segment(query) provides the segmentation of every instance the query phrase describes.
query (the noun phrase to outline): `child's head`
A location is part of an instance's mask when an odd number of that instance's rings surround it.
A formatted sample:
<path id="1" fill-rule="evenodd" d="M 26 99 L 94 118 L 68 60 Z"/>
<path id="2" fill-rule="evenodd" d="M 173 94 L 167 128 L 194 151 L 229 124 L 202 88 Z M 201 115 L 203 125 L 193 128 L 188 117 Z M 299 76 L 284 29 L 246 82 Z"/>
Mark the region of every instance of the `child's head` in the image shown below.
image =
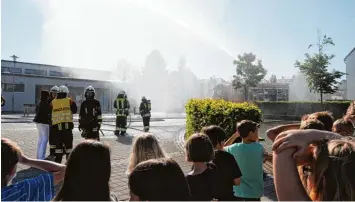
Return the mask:
<path id="1" fill-rule="evenodd" d="M 17 144 L 8 139 L 4 138 L 1 138 L 1 169 L 2 187 L 6 186 L 11 180 L 15 177 L 16 173 L 17 164 L 19 160 L 19 156 L 20 156 L 22 152 L 21 151 Z"/>
<path id="2" fill-rule="evenodd" d="M 131 196 L 130 200 L 137 201 L 188 201 L 190 197 L 190 193 L 187 181 L 183 172 L 177 163 L 173 160 L 169 158 L 163 158 L 159 159 L 153 159 L 139 163 L 134 169 L 131 173 L 129 177 L 129 187 Z"/>
<path id="3" fill-rule="evenodd" d="M 339 119 L 335 121 L 333 125 L 332 131 L 339 134 L 343 136 L 353 136 L 354 131 L 354 127 L 351 121 L 349 120 L 343 119 Z"/>
<path id="4" fill-rule="evenodd" d="M 308 166 L 303 169 L 303 183 L 306 187 L 312 200 L 321 201 L 355 201 L 355 195 L 355 140 L 350 137 L 347 137 L 342 139 L 324 140 L 317 142 L 313 145 L 312 158 Z"/>
<path id="5" fill-rule="evenodd" d="M 187 141 L 185 145 L 187 161 L 192 162 L 208 162 L 212 160 L 214 156 L 214 149 L 210 140 L 208 136 L 201 133 L 197 133 L 193 135 L 187 140 Z"/>
<path id="6" fill-rule="evenodd" d="M 66 163 L 66 169 L 63 186 L 61 188 L 58 194 L 55 198 L 56 201 L 87 201 L 91 200 L 98 201 L 110 200 L 110 193 L 109 184 L 111 173 L 111 167 L 110 148 L 105 144 L 95 140 L 85 140 L 74 147 Z"/>
<path id="7" fill-rule="evenodd" d="M 309 129 L 324 130 L 325 130 L 324 124 L 321 122 L 317 120 L 304 120 L 306 121 L 302 121 L 300 127 L 301 130 Z"/>
<path id="8" fill-rule="evenodd" d="M 214 148 L 219 149 L 223 149 L 224 142 L 226 137 L 226 135 L 223 129 L 220 127 L 216 125 L 211 125 L 202 128 L 201 132 L 207 135 L 211 141 Z"/>
<path id="9" fill-rule="evenodd" d="M 135 166 L 141 162 L 151 159 L 163 158 L 166 156 L 165 155 L 158 142 L 158 141 L 154 135 L 150 134 L 141 134 L 135 141 L 133 145 L 131 154 L 130 155 L 130 160 L 129 165 L 127 170 L 127 174 L 128 174 L 133 170 Z"/>
<path id="10" fill-rule="evenodd" d="M 237 123 L 237 130 L 239 134 L 243 139 L 243 141 L 247 141 L 254 142 L 258 141 L 259 137 L 258 136 L 258 132 L 259 124 L 256 123 L 250 120 L 243 120 Z"/>
<path id="11" fill-rule="evenodd" d="M 326 131 L 332 131 L 333 123 L 334 121 L 332 116 L 330 112 L 324 111 L 320 112 L 318 112 L 311 114 L 307 117 L 308 121 L 309 119 L 313 120 L 317 120 L 323 123 Z"/>

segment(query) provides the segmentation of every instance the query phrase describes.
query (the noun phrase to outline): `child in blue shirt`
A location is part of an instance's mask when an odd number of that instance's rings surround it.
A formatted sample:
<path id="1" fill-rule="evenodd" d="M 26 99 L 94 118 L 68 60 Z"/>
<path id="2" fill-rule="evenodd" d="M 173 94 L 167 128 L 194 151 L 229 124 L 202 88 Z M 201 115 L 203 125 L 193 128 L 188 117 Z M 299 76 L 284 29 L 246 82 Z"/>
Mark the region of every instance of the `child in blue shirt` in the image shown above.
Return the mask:
<path id="1" fill-rule="evenodd" d="M 247 120 L 243 120 L 237 124 L 237 133 L 230 138 L 230 139 L 226 141 L 224 149 L 226 151 L 233 155 L 237 162 L 243 175 L 241 177 L 241 182 L 239 186 L 234 186 L 234 192 L 235 196 L 241 200 L 246 201 L 260 201 L 260 199 L 263 195 L 264 188 L 263 173 L 264 150 L 263 146 L 259 142 L 258 131 L 259 125 L 253 121 Z M 242 142 L 232 144 L 239 135 L 242 139 Z"/>
<path id="2" fill-rule="evenodd" d="M 66 166 L 60 164 L 44 160 L 40 160 L 29 158 L 23 155 L 22 151 L 17 145 L 17 144 L 6 138 L 1 138 L 1 176 L 2 180 L 1 184 L 1 201 L 50 201 L 55 195 L 55 189 L 54 185 L 56 185 L 63 179 L 65 171 Z M 13 178 L 15 177 L 18 163 L 20 163 L 32 167 L 44 170 L 49 172 L 30 179 L 26 179 L 20 182 L 14 184 L 10 184 Z"/>

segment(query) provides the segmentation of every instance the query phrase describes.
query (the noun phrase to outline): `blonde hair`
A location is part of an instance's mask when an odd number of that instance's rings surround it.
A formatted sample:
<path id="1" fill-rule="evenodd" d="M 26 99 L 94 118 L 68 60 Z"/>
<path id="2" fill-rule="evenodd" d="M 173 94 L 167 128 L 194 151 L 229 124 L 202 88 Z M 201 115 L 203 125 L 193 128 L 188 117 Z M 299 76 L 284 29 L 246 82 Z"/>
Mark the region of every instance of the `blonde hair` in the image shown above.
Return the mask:
<path id="1" fill-rule="evenodd" d="M 131 151 L 129 163 L 126 173 L 127 174 L 129 174 L 134 170 L 135 166 L 141 162 L 148 160 L 153 159 L 163 158 L 166 157 L 158 142 L 158 141 L 154 135 L 146 133 L 139 136 L 135 141 L 132 148 L 132 153 Z"/>
<path id="2" fill-rule="evenodd" d="M 355 167 L 355 139 L 349 137 L 335 140 L 323 140 L 317 143 L 314 159 L 315 161 L 312 170 L 312 182 L 313 186 L 308 188 L 309 190 L 309 194 L 312 200 L 323 201 L 355 201 L 355 175 L 354 171 Z"/>

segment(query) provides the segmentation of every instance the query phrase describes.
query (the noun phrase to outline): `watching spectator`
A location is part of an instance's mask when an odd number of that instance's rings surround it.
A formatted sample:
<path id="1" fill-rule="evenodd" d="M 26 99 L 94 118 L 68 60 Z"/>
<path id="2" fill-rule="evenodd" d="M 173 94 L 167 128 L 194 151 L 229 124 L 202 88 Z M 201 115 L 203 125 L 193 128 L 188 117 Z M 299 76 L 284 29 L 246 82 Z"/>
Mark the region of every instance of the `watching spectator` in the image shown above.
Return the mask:
<path id="1" fill-rule="evenodd" d="M 197 133 L 191 136 L 187 141 L 185 145 L 186 153 L 186 157 L 187 161 L 193 163 L 192 169 L 186 176 L 187 181 L 189 185 L 191 194 L 191 200 L 196 201 L 210 201 L 216 198 L 216 185 L 217 173 L 216 166 L 211 163 L 207 163 L 212 160 L 214 156 L 214 152 L 212 144 L 210 140 L 207 135 Z"/>
<path id="2" fill-rule="evenodd" d="M 131 154 L 130 155 L 130 159 L 126 174 L 130 174 L 136 165 L 137 165 L 141 162 L 151 159 L 163 158 L 166 156 L 165 155 L 156 138 L 156 137 L 151 134 L 141 134 L 135 141 L 133 145 Z"/>
<path id="3" fill-rule="evenodd" d="M 190 198 L 190 194 L 188 185 L 183 172 L 179 166 L 174 160 L 167 158 L 163 158 L 159 159 L 152 159 L 139 163 L 134 169 L 129 176 L 130 201 L 188 201 Z"/>
<path id="4" fill-rule="evenodd" d="M 2 180 L 1 193 L 1 201 L 50 201 L 55 194 L 55 190 L 54 185 L 57 185 L 63 178 L 66 166 L 49 161 L 32 159 L 24 156 L 17 144 L 6 138 L 1 138 L 1 176 Z M 33 178 L 24 180 L 15 184 L 9 185 L 16 174 L 17 166 L 18 163 L 47 171 L 52 173 L 45 173 Z"/>
<path id="5" fill-rule="evenodd" d="M 316 130 L 290 130 L 279 134 L 273 146 L 274 154 L 274 179 L 277 196 L 279 201 L 304 201 L 308 200 L 321 201 L 355 201 L 355 177 L 354 173 L 355 165 L 355 140 L 350 137 L 343 138 L 337 134 L 329 132 Z M 299 176 L 296 166 L 300 164 L 297 160 L 299 156 L 302 159 L 309 159 L 309 162 L 303 162 L 303 176 Z M 304 182 L 300 181 L 304 178 Z"/>
<path id="6" fill-rule="evenodd" d="M 39 102 L 37 103 L 36 108 L 36 114 L 34 120 L 37 126 L 37 128 L 39 132 L 39 138 L 37 146 L 37 159 L 45 159 L 45 155 L 48 142 L 49 132 L 49 123 L 50 109 L 49 96 L 49 92 L 47 91 L 41 91 L 41 98 Z"/>
<path id="7" fill-rule="evenodd" d="M 118 200 L 112 193 L 111 195 L 110 192 L 109 184 L 111 172 L 111 167 L 110 150 L 108 146 L 101 142 L 94 140 L 85 140 L 77 145 L 70 154 L 66 163 L 67 167 L 64 179 L 64 182 L 58 194 L 54 199 L 54 201 L 103 201 Z"/>
<path id="8" fill-rule="evenodd" d="M 226 141 L 224 150 L 232 154 L 237 161 L 243 175 L 241 178 L 241 182 L 239 186 L 234 186 L 234 193 L 236 197 L 240 200 L 249 201 L 260 201 L 260 199 L 263 195 L 264 186 L 263 175 L 263 161 L 266 154 L 262 145 L 258 141 L 258 129 L 259 125 L 253 121 L 247 120 L 243 120 L 237 124 L 237 129 L 238 135 L 233 135 L 230 139 Z M 231 144 L 239 134 L 242 138 L 242 143 L 237 143 Z"/>
<path id="9" fill-rule="evenodd" d="M 303 130 L 310 129 L 321 130 L 325 130 L 325 127 L 323 123 L 317 120 L 313 120 L 312 119 L 308 120 L 302 121 L 299 129 Z"/>
<path id="10" fill-rule="evenodd" d="M 324 111 L 320 112 L 316 112 L 312 114 L 308 115 L 305 116 L 304 119 L 310 119 L 317 120 L 323 123 L 326 131 L 332 131 L 333 124 L 334 120 L 333 117 L 330 112 Z"/>
<path id="11" fill-rule="evenodd" d="M 339 134 L 343 136 L 353 136 L 354 132 L 354 126 L 350 120 L 342 118 L 335 121 L 333 125 L 332 131 Z"/>
<path id="12" fill-rule="evenodd" d="M 207 135 L 211 141 L 213 146 L 215 150 L 215 154 L 213 159 L 213 163 L 217 166 L 217 176 L 218 176 L 216 184 L 216 198 L 220 201 L 231 201 L 235 200 L 233 189 L 233 185 L 239 185 L 241 181 L 242 174 L 238 165 L 233 155 L 223 150 L 223 147 L 226 136 L 224 131 L 221 127 L 214 125 L 203 128 L 201 132 Z"/>

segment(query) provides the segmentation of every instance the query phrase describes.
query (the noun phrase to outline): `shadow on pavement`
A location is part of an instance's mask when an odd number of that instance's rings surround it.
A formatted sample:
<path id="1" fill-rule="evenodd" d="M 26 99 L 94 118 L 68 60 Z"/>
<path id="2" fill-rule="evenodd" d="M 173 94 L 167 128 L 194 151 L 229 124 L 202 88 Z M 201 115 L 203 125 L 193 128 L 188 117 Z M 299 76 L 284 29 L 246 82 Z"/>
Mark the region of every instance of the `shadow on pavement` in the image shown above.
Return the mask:
<path id="1" fill-rule="evenodd" d="M 124 136 L 118 136 L 116 141 L 122 144 L 127 145 L 131 145 L 133 141 L 133 136 L 132 136 L 128 134 L 127 136 L 127 134 Z"/>

